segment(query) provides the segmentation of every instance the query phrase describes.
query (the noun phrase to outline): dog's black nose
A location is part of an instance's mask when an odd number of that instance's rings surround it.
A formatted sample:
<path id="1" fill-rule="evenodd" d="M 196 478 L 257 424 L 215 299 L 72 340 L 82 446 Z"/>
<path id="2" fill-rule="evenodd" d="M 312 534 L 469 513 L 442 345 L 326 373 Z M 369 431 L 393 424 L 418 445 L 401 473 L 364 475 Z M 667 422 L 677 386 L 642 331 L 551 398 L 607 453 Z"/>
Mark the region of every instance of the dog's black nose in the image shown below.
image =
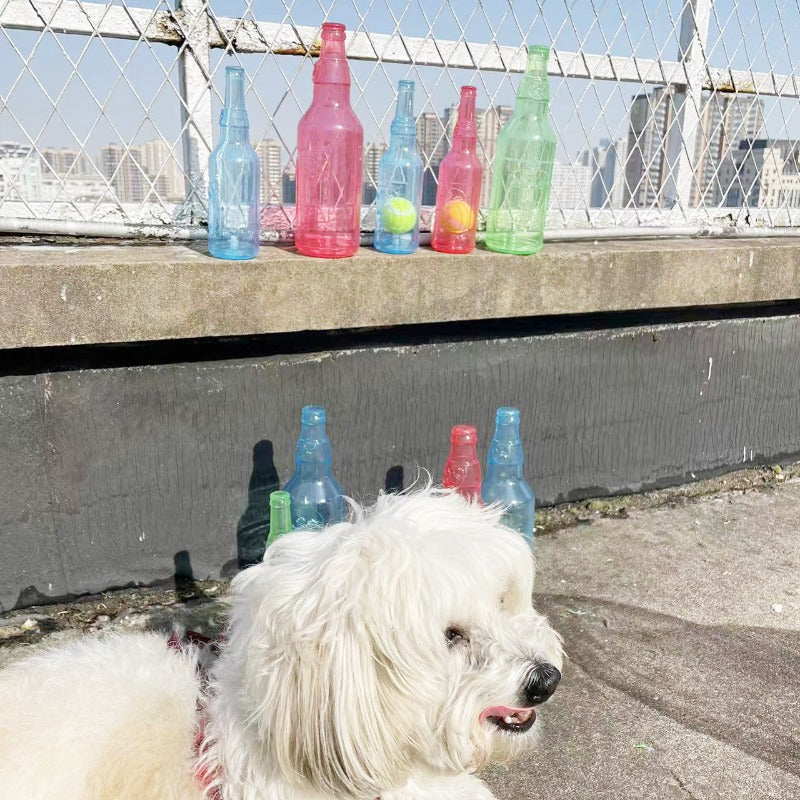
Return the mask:
<path id="1" fill-rule="evenodd" d="M 526 705 L 533 706 L 543 703 L 550 698 L 555 691 L 561 678 L 561 673 L 556 667 L 548 663 L 541 663 L 530 672 L 524 690 Z"/>

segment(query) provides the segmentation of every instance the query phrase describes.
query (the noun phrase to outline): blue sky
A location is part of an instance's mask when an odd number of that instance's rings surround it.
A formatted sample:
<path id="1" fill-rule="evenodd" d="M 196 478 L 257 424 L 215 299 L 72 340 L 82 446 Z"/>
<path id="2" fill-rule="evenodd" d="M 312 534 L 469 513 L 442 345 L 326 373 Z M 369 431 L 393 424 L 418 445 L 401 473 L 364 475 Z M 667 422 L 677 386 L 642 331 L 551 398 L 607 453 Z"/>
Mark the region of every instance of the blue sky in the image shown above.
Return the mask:
<path id="1" fill-rule="evenodd" d="M 0 30 L 0 139 L 27 141 L 21 127 L 42 146 L 78 146 L 85 138 L 87 153 L 96 155 L 101 145 L 110 141 L 141 142 L 162 136 L 176 142 L 179 129 L 176 48 L 72 36 Z M 294 24 L 316 26 L 326 17 L 354 29 L 361 23 L 355 6 L 362 10 L 369 31 L 391 34 L 397 24 L 406 35 L 455 39 L 463 28 L 467 41 L 485 42 L 495 38 L 500 44 L 551 43 L 559 49 L 623 55 L 676 58 L 681 0 L 538 0 L 411 0 L 374 0 L 306 0 L 244 3 L 231 0 L 211 0 L 215 12 L 222 16 L 246 15 L 260 20 L 281 22 L 289 3 Z M 457 86 L 470 82 L 478 86 L 480 106 L 490 102 L 512 104 L 519 77 L 471 71 L 353 63 L 353 99 L 368 138 L 386 138 L 397 79 L 409 77 L 417 81 L 417 110 L 440 111 L 457 99 Z M 708 38 L 712 64 L 738 68 L 792 72 L 787 38 L 800 27 L 798 0 L 717 0 Z M 569 161 L 582 146 L 626 134 L 629 99 L 646 88 L 640 84 L 552 79 L 552 118 L 560 138 L 559 160 Z M 311 95 L 311 62 L 297 57 L 252 55 L 239 57 L 253 83 L 248 98 L 253 138 L 283 138 L 288 148 L 294 145 L 296 124 Z M 795 113 L 798 100 L 766 100 L 767 130 L 772 136 L 799 135 L 800 115 Z M 217 50 L 211 55 L 217 89 L 221 89 L 223 66 L 231 58 Z M 42 87 L 27 73 L 17 80 L 24 66 L 9 41 L 28 59 Z M 133 6 L 165 8 L 151 0 L 129 0 Z M 74 74 L 67 57 L 80 62 L 80 77 Z M 44 92 L 58 99 L 58 117 Z M 92 92 L 105 112 L 101 115 Z"/>

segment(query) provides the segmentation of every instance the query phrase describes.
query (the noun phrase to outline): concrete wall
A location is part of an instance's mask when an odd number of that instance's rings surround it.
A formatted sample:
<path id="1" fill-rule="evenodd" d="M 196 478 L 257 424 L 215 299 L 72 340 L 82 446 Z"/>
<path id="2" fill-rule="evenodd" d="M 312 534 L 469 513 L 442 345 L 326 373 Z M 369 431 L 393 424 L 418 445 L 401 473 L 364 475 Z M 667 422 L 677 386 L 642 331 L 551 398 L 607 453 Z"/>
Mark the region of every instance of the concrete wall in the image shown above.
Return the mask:
<path id="1" fill-rule="evenodd" d="M 543 333 L 556 325 L 544 323 L 539 330 L 499 339 L 503 330 L 476 323 L 467 340 L 463 329 L 448 342 L 448 327 L 437 331 L 439 342 L 426 344 L 430 331 L 405 329 L 403 346 L 392 346 L 390 331 L 378 347 L 375 333 L 335 339 L 337 349 L 322 353 L 275 354 L 288 340 L 250 342 L 227 352 L 247 357 L 116 367 L 126 359 L 122 350 L 78 368 L 62 350 L 32 352 L 30 365 L 23 350 L 7 356 L 0 386 L 0 609 L 135 582 L 153 582 L 191 569 L 196 578 L 235 571 L 240 559 L 256 557 L 266 534 L 268 493 L 289 478 L 302 404 L 326 405 L 337 476 L 352 496 L 369 499 L 382 487 L 408 483 L 421 465 L 439 477 L 447 453 L 449 425 L 467 421 L 478 424 L 483 458 L 497 404 L 521 407 L 529 477 L 542 504 L 664 485 L 740 466 L 800 457 L 800 316 L 776 316 L 611 328 L 576 321 L 572 333 Z M 189 356 L 183 358 L 213 358 L 199 350 Z"/>

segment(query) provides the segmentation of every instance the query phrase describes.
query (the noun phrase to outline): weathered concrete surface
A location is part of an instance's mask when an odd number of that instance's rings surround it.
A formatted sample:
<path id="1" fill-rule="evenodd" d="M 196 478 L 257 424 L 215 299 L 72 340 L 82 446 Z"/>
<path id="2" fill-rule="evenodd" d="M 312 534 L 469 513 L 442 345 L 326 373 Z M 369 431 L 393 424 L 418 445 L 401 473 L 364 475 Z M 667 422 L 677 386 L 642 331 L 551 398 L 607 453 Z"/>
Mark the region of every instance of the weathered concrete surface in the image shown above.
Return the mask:
<path id="1" fill-rule="evenodd" d="M 551 243 L 538 255 L 527 259 L 479 250 L 467 256 L 442 255 L 424 247 L 410 257 L 389 256 L 364 247 L 350 260 L 307 259 L 290 250 L 265 246 L 256 260 L 245 262 L 220 261 L 207 256 L 199 246 L 168 245 L 71 247 L 9 246 L 0 249 L 0 348 L 193 338 L 547 315 L 766 302 L 800 297 L 800 239 L 691 239 L 586 243 Z"/>
<path id="2" fill-rule="evenodd" d="M 299 354 L 98 369 L 75 369 L 0 377 L 0 609 L 26 606 L 61 597 L 169 579 L 179 570 L 200 579 L 229 573 L 239 559 L 259 558 L 268 531 L 268 493 L 286 483 L 292 472 L 300 407 L 310 402 L 326 406 L 336 474 L 348 495 L 368 500 L 386 485 L 410 484 L 421 466 L 440 476 L 447 456 L 450 425 L 467 421 L 479 427 L 479 456 L 484 464 L 498 404 L 520 408 L 527 474 L 540 505 L 667 486 L 730 469 L 800 460 L 800 315 L 625 328 Z"/>
<path id="3" fill-rule="evenodd" d="M 800 543 L 797 528 L 800 481 L 758 491 L 736 492 L 695 500 L 680 506 L 634 511 L 626 519 L 603 519 L 541 537 L 536 545 L 539 565 L 536 602 L 564 637 L 569 657 L 560 689 L 539 715 L 545 735 L 537 752 L 513 765 L 492 770 L 487 778 L 500 800 L 796 800 L 800 795 Z M 207 632 L 217 622 L 219 603 L 194 600 L 153 609 L 116 610 L 116 620 L 97 616 L 97 605 L 81 616 L 91 627 L 149 625 L 165 630 L 175 618 Z M 18 631 L 27 618 L 24 612 L 16 616 L 17 634 L 11 633 L 10 615 L 0 620 L 0 666 L 51 637 Z M 57 635 L 62 639 L 77 633 L 63 629 Z M 41 622 L 43 630 L 53 621 L 45 615 Z"/>
<path id="4" fill-rule="evenodd" d="M 776 490 L 754 493 L 723 495 L 676 508 L 633 512 L 628 520 L 606 520 L 543 537 L 538 543 L 537 602 L 564 637 L 569 658 L 561 688 L 541 713 L 546 736 L 538 753 L 511 767 L 494 770 L 489 779 L 501 800 L 779 800 L 800 798 L 800 538 L 798 534 L 799 482 L 792 482 Z"/>

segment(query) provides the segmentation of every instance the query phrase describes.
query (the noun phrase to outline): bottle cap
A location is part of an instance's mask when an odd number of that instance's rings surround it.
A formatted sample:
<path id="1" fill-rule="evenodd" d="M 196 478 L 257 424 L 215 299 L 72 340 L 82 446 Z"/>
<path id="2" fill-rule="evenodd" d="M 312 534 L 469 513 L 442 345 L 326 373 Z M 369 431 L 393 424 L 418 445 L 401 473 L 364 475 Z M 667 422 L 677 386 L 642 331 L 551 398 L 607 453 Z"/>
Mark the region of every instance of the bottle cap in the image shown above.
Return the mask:
<path id="1" fill-rule="evenodd" d="M 301 417 L 301 422 L 303 425 L 310 424 L 308 425 L 324 424 L 326 421 L 326 413 L 324 408 L 320 406 L 309 405 L 302 408 Z"/>
<path id="2" fill-rule="evenodd" d="M 499 407 L 496 412 L 496 425 L 501 426 L 501 425 L 518 424 L 520 420 L 520 413 L 518 409 L 513 407 Z"/>
<path id="3" fill-rule="evenodd" d="M 537 57 L 537 61 L 541 60 L 543 66 L 546 68 L 549 60 L 550 52 L 550 48 L 546 45 L 531 45 L 528 47 L 529 65 L 530 63 L 530 57 Z"/>
<path id="4" fill-rule="evenodd" d="M 474 426 L 462 424 L 452 426 L 451 431 L 451 443 L 456 444 L 473 444 L 478 442 L 477 430 Z"/>
<path id="5" fill-rule="evenodd" d="M 290 507 L 290 495 L 288 492 L 281 490 L 275 490 L 270 495 L 270 508 L 274 510 L 284 509 Z"/>
<path id="6" fill-rule="evenodd" d="M 322 39 L 330 41 L 345 41 L 345 25 L 341 23 L 329 22 L 324 22 L 322 25 Z"/>

